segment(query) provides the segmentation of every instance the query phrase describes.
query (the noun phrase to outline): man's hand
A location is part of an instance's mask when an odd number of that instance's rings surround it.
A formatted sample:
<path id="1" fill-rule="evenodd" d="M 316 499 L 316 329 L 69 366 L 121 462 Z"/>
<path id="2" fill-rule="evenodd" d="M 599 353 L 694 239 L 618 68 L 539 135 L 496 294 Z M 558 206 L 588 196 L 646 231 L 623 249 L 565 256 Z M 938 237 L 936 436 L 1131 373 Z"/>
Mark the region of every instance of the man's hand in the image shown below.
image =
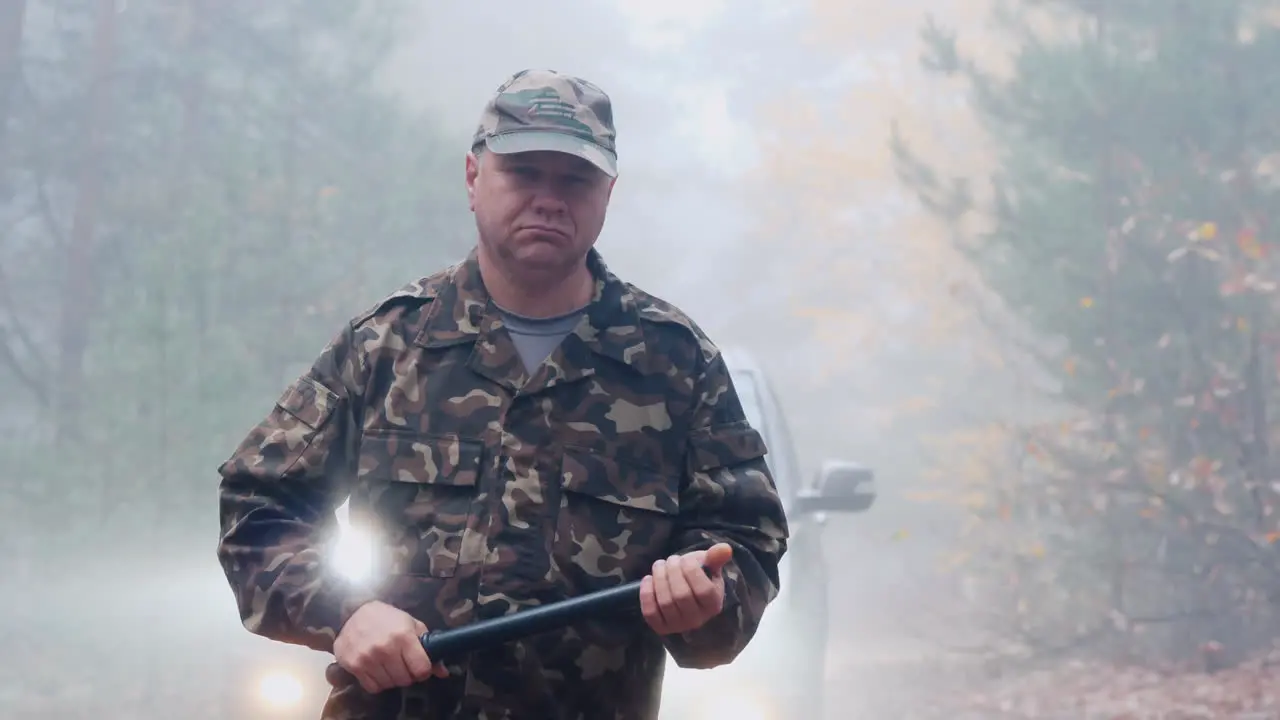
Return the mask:
<path id="1" fill-rule="evenodd" d="M 728 544 L 720 543 L 705 551 L 698 551 L 658 561 L 653 565 L 652 574 L 643 578 L 640 592 L 641 610 L 648 625 L 659 635 L 671 635 L 695 630 L 719 614 L 723 607 L 725 593 L 724 580 L 721 569 L 733 556 L 732 549 Z"/>
<path id="2" fill-rule="evenodd" d="M 397 687 L 406 687 L 430 678 L 448 676 L 443 666 L 433 666 L 420 641 L 420 636 L 427 631 L 425 625 L 400 609 L 378 601 L 371 601 L 357 609 L 342 628 L 334 643 L 334 653 L 337 663 L 355 676 L 366 692 L 373 694 Z"/>

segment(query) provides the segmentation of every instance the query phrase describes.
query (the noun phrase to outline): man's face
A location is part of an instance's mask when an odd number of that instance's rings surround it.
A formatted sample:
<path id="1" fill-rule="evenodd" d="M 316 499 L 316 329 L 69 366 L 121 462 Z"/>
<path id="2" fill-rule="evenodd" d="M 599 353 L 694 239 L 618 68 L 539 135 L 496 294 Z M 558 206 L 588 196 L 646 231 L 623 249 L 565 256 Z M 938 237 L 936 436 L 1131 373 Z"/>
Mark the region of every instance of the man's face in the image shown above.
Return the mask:
<path id="1" fill-rule="evenodd" d="M 484 150 L 480 157 L 469 153 L 466 162 L 466 183 L 470 206 L 476 217 L 481 246 L 510 273 L 525 276 L 529 281 L 554 280 L 567 276 L 593 246 L 602 228 L 614 180 L 585 160 L 568 154 L 553 152 L 532 152 L 501 155 Z"/>

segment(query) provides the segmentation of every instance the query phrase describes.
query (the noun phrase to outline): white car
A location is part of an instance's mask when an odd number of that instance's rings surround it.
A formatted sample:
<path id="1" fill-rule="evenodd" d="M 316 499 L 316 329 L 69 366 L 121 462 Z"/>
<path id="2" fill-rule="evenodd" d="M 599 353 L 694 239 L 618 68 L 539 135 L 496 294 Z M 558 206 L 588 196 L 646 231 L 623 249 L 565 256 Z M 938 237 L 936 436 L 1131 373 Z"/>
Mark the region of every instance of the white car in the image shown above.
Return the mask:
<path id="1" fill-rule="evenodd" d="M 782 411 L 768 379 L 749 354 L 739 351 L 725 353 L 737 391 L 752 424 L 763 434 L 770 451 L 767 457 L 785 506 L 792 536 L 781 567 L 781 592 L 769 607 L 752 642 L 732 664 L 709 670 L 681 669 L 668 657 L 662 700 L 661 720 L 755 720 L 812 719 L 822 717 L 827 636 L 827 576 L 822 548 L 822 529 L 828 512 L 863 512 L 876 500 L 872 471 L 855 463 L 828 460 L 810 483 L 799 472 L 799 460 Z M 241 635 L 233 643 L 242 649 L 240 660 L 224 667 L 233 671 L 230 693 L 224 697 L 239 718 L 316 718 L 329 688 L 322 677 L 330 657 L 248 635 L 228 622 L 226 633 Z M 345 505 L 338 510 L 338 521 L 343 530 L 334 551 L 336 568 L 355 579 L 368 574 L 372 548 L 347 522 Z M 234 621 L 234 605 L 228 600 L 226 610 Z"/>
<path id="2" fill-rule="evenodd" d="M 788 551 L 780 565 L 780 594 L 767 609 L 755 636 L 740 656 L 730 664 L 709 670 L 681 669 L 668 657 L 660 717 L 664 720 L 703 720 L 730 718 L 737 720 L 813 720 L 822 718 L 827 644 L 828 588 L 821 534 L 828 512 L 854 513 L 868 510 L 875 501 L 874 473 L 857 463 L 830 460 L 824 463 L 813 481 L 806 483 L 799 469 L 799 459 L 782 408 L 765 373 L 747 352 L 724 352 L 734 384 L 751 424 L 764 435 L 769 451 L 767 458 L 785 507 L 791 533 Z"/>

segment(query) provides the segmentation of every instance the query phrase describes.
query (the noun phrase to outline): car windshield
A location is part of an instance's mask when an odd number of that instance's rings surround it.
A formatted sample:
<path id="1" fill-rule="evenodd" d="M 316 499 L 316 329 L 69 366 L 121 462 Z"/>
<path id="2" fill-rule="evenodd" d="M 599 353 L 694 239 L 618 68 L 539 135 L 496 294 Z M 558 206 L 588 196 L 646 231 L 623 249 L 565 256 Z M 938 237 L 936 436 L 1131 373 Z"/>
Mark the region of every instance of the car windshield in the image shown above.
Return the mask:
<path id="1" fill-rule="evenodd" d="M 769 450 L 766 460 L 785 502 L 790 500 L 791 494 L 797 486 L 799 474 L 791 439 L 783 415 L 775 409 L 771 412 L 765 407 L 766 400 L 763 379 L 748 370 L 731 371 L 732 379 L 747 420 L 762 435 Z"/>

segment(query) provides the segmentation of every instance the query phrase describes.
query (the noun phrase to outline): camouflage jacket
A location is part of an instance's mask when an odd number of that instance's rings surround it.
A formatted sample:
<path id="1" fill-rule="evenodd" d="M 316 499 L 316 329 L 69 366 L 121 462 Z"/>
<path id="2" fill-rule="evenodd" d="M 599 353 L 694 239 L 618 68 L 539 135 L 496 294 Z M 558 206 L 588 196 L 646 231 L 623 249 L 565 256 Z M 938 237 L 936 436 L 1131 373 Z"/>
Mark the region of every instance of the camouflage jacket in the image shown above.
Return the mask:
<path id="1" fill-rule="evenodd" d="M 222 466 L 220 557 L 247 629 L 267 637 L 330 652 L 337 631 L 360 604 L 374 597 L 405 610 L 432 628 L 452 627 L 640 579 L 662 557 L 728 541 L 736 552 L 726 571 L 726 609 L 698 631 L 660 639 L 639 617 L 587 623 L 479 654 L 451 668 L 451 677 L 369 697 L 355 684 L 333 691 L 325 718 L 639 719 L 656 717 L 666 652 L 682 666 L 706 668 L 729 662 L 745 647 L 778 588 L 778 567 L 789 533 L 759 433 L 748 424 L 720 352 L 681 311 L 613 277 L 593 250 L 589 262 L 597 279 L 594 298 L 578 328 L 529 377 L 481 282 L 475 253 L 459 265 L 407 286 L 349 323 Z M 349 497 L 352 522 L 379 532 L 379 581 L 365 587 L 348 584 L 326 569 L 324 542 L 334 528 L 333 510 Z"/>

